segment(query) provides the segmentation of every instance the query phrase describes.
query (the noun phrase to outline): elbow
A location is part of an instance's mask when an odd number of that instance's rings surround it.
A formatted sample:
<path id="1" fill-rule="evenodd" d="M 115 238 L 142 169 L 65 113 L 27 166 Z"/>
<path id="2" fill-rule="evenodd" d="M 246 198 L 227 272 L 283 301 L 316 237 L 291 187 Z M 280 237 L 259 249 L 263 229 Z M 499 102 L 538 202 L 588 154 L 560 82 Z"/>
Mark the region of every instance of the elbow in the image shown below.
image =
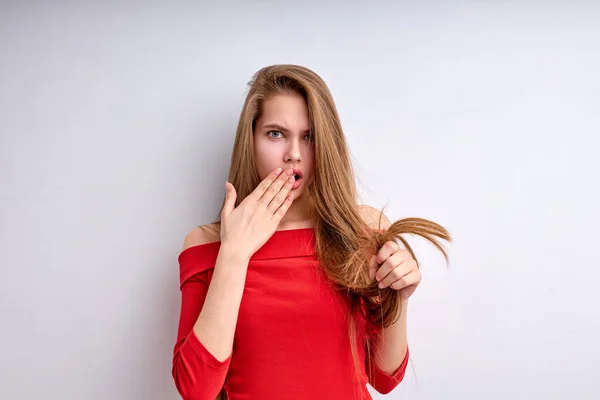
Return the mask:
<path id="1" fill-rule="evenodd" d="M 198 400 L 202 399 L 196 391 L 197 385 L 190 376 L 185 376 L 186 374 L 181 371 L 175 365 L 172 370 L 172 374 L 174 381 L 175 387 L 180 396 L 184 400 Z"/>
<path id="2" fill-rule="evenodd" d="M 175 348 L 172 367 L 172 375 L 178 392 L 184 400 L 215 400 L 223 388 L 231 359 L 231 355 L 226 361 L 217 361 L 196 338 L 192 333 L 181 345 Z"/>
<path id="3" fill-rule="evenodd" d="M 369 382 L 374 389 L 379 393 L 384 395 L 388 394 L 392 391 L 404 380 L 405 370 L 402 368 L 397 371 L 392 375 L 379 373 L 373 380 Z"/>
<path id="4" fill-rule="evenodd" d="M 387 386 L 373 386 L 374 388 L 379 394 L 386 395 L 392 392 L 397 386 L 397 384 L 393 385 Z"/>
<path id="5" fill-rule="evenodd" d="M 406 369 L 406 360 L 402 364 L 397 370 L 392 373 L 385 372 L 374 365 L 374 373 L 369 382 L 372 387 L 379 393 L 384 395 L 388 394 L 396 388 L 403 380 L 405 375 Z"/>
<path id="6" fill-rule="evenodd" d="M 409 352 L 407 347 L 406 353 L 403 360 L 399 366 L 395 371 L 390 371 L 386 368 L 385 370 L 378 366 L 375 361 L 370 361 L 370 378 L 369 382 L 376 391 L 381 394 L 388 394 L 398 386 L 403 381 L 407 368 L 409 357 Z"/>
<path id="7" fill-rule="evenodd" d="M 183 400 L 215 400 L 216 395 L 211 397 L 206 394 L 204 389 L 203 391 L 199 386 L 194 385 L 182 384 L 182 382 L 175 377 L 175 385 L 178 393 Z"/>
<path id="8" fill-rule="evenodd" d="M 216 400 L 219 391 L 211 387 L 208 383 L 194 374 L 191 370 L 176 362 L 175 361 L 172 371 L 172 375 L 176 389 L 180 396 L 184 400 Z"/>

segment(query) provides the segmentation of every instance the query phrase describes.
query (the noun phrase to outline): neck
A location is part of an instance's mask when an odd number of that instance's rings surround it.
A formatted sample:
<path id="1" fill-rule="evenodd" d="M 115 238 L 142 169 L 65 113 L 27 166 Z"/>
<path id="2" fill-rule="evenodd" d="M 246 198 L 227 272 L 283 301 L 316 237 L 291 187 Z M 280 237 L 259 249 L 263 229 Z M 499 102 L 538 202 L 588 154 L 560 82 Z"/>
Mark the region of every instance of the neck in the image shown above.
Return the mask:
<path id="1" fill-rule="evenodd" d="M 302 196 L 299 198 L 294 200 L 292 204 L 286 213 L 282 218 L 278 226 L 278 230 L 313 227 L 313 222 L 310 217 L 309 202 L 306 196 Z"/>

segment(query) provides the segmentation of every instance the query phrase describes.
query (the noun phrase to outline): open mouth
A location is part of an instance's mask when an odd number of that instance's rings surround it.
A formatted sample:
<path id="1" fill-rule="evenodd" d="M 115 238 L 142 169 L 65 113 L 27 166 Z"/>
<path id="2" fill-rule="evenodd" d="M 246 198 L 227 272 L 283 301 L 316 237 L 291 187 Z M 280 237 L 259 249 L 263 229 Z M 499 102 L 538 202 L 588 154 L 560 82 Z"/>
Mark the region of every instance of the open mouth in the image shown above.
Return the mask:
<path id="1" fill-rule="evenodd" d="M 299 174 L 301 173 L 295 173 L 293 176 L 295 180 L 292 187 L 292 190 L 298 189 L 301 185 L 303 181 L 302 176 Z"/>

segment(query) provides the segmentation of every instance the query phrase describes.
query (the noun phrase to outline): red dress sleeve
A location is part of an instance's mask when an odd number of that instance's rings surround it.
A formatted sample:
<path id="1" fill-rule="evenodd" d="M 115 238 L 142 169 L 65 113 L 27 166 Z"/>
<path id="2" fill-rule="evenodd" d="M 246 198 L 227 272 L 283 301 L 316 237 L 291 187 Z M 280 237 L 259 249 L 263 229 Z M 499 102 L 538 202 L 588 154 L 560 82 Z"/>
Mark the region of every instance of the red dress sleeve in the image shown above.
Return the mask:
<path id="1" fill-rule="evenodd" d="M 378 392 L 382 394 L 388 394 L 403 380 L 409 359 L 409 352 L 407 347 L 405 358 L 397 370 L 391 375 L 378 368 L 374 360 L 374 355 L 367 357 L 367 375 L 369 378 L 369 384 Z"/>
<path id="2" fill-rule="evenodd" d="M 178 393 L 186 400 L 214 400 L 222 389 L 231 360 L 231 355 L 225 361 L 219 361 L 207 350 L 194 333 L 193 328 L 203 306 L 206 296 L 215 261 L 218 250 L 210 243 L 208 244 L 191 247 L 183 251 L 179 256 L 180 272 L 180 287 L 182 298 L 177 338 L 173 353 L 172 373 Z"/>

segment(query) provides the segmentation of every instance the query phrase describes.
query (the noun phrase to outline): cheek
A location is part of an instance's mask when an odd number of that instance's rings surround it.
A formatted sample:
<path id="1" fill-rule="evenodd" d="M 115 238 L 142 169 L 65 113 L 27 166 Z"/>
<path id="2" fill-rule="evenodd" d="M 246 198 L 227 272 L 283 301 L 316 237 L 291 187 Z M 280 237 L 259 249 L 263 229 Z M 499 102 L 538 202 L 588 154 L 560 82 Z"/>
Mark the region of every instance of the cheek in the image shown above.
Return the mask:
<path id="1" fill-rule="evenodd" d="M 277 164 L 276 155 L 276 149 L 273 148 L 266 143 L 262 142 L 256 142 L 255 145 L 255 157 L 257 166 L 257 170 L 261 179 L 264 179 L 271 171 L 280 166 Z"/>

